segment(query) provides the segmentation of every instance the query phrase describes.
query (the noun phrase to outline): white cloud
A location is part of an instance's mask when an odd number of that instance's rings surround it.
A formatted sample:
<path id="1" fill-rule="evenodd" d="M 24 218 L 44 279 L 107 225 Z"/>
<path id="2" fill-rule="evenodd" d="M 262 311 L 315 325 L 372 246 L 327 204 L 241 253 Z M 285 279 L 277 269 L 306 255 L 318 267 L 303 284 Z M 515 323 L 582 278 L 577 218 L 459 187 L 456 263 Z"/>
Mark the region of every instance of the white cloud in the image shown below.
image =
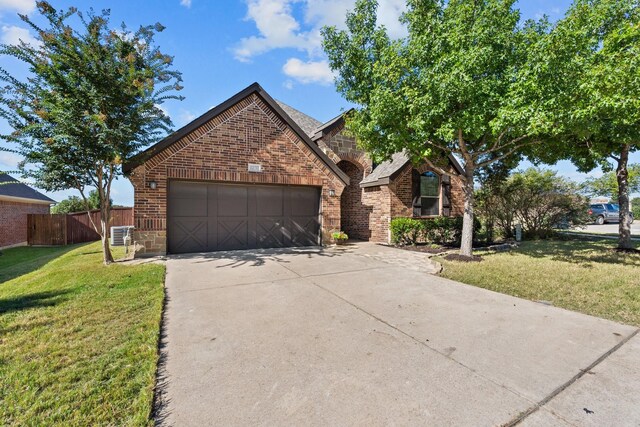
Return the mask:
<path id="1" fill-rule="evenodd" d="M 248 11 L 245 19 L 255 23 L 259 34 L 241 39 L 237 46 L 233 49 L 236 59 L 243 61 L 248 61 L 254 56 L 259 55 L 274 49 L 285 48 L 293 48 L 307 51 L 310 57 L 322 56 L 320 29 L 324 26 L 336 26 L 344 29 L 347 12 L 354 8 L 355 0 L 247 0 Z M 381 0 L 379 4 L 378 13 L 379 24 L 384 25 L 387 29 L 391 37 L 396 38 L 406 36 L 407 32 L 405 27 L 399 22 L 399 18 L 406 9 L 405 0 Z M 295 17 L 293 8 L 294 4 L 301 4 L 302 16 L 301 22 Z"/>
<path id="2" fill-rule="evenodd" d="M 291 58 L 283 65 L 283 70 L 286 75 L 304 83 L 315 83 L 328 84 L 333 80 L 333 76 L 327 64 L 322 46 L 321 28 L 325 26 L 336 26 L 344 29 L 347 11 L 353 9 L 356 0 L 246 0 L 247 8 L 246 20 L 255 22 L 258 34 L 243 38 L 239 42 L 232 50 L 236 59 L 242 62 L 249 62 L 253 57 L 277 49 L 295 49 L 306 52 L 306 60 Z M 378 11 L 379 24 L 384 25 L 392 38 L 406 37 L 406 28 L 399 22 L 399 18 L 406 8 L 405 0 L 380 0 Z M 285 87 L 292 86 L 291 82 L 285 82 Z"/>
<path id="3" fill-rule="evenodd" d="M 243 38 L 234 50 L 235 58 L 244 62 L 249 61 L 252 56 L 258 55 L 277 48 L 295 48 L 304 49 L 308 45 L 306 35 L 300 32 L 300 25 L 292 14 L 292 4 L 296 0 L 248 0 L 248 11 L 245 19 L 255 22 L 259 35 Z"/>
<path id="4" fill-rule="evenodd" d="M 310 61 L 304 62 L 297 58 L 289 58 L 283 67 L 284 74 L 304 84 L 313 83 L 317 83 L 327 85 L 333 83 L 334 76 L 329 66 L 328 61 L 324 60 L 320 61 Z"/>
<path id="5" fill-rule="evenodd" d="M 183 126 L 189 123 L 194 120 L 197 116 L 191 112 L 187 110 L 182 110 L 180 114 L 178 116 L 178 123 L 176 123 L 180 126 Z"/>
<path id="6" fill-rule="evenodd" d="M 283 87 L 289 90 L 292 90 L 294 87 L 294 82 L 292 80 L 288 79 L 283 83 Z"/>
<path id="7" fill-rule="evenodd" d="M 18 163 L 24 159 L 22 157 L 14 153 L 8 152 L 4 152 L 0 151 L 0 168 L 7 170 L 16 170 L 18 167 Z"/>
<path id="8" fill-rule="evenodd" d="M 382 0 L 379 2 L 378 15 L 378 23 L 385 26 L 389 35 L 393 38 L 399 38 L 407 36 L 408 32 L 405 26 L 399 20 L 400 16 L 406 11 L 406 0 Z"/>
<path id="9" fill-rule="evenodd" d="M 0 11 L 5 11 L 9 10 L 27 14 L 31 12 L 35 9 L 36 4 L 35 0 L 0 0 Z"/>
<path id="10" fill-rule="evenodd" d="M 306 6 L 304 13 L 304 18 L 306 23 L 312 25 L 318 30 L 324 26 L 335 26 L 342 29 L 346 28 L 345 23 L 347 12 L 353 10 L 355 5 L 355 0 L 305 0 Z M 383 25 L 387 28 L 389 35 L 394 38 L 405 37 L 407 34 L 406 28 L 400 23 L 399 19 L 402 13 L 406 12 L 406 0 L 379 0 L 378 13 L 377 12 L 378 24 Z"/>
<path id="11" fill-rule="evenodd" d="M 180 5 L 186 7 L 186 8 L 190 8 L 192 4 L 192 0 L 181 0 L 180 3 Z"/>
<path id="12" fill-rule="evenodd" d="M 4 44 L 16 45 L 20 44 L 20 40 L 33 46 L 40 46 L 40 41 L 35 38 L 29 31 L 28 29 L 16 26 L 10 25 L 3 25 L 1 31 L 2 29 L 2 34 L 0 36 L 0 41 Z"/>

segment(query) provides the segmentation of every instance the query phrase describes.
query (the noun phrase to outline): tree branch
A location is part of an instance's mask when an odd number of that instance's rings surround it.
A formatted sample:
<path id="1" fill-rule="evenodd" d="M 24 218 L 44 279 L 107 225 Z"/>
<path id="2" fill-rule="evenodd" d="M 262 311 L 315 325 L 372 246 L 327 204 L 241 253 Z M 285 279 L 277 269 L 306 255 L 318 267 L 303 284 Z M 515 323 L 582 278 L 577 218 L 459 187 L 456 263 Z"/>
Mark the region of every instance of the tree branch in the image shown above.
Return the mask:
<path id="1" fill-rule="evenodd" d="M 458 153 L 458 150 L 451 150 L 451 149 L 446 147 L 439 144 L 437 144 L 431 141 L 426 141 L 426 144 L 430 145 L 444 152 L 445 153 L 455 152 Z"/>
<path id="2" fill-rule="evenodd" d="M 452 176 L 451 172 L 447 171 L 444 169 L 434 164 L 430 159 L 426 158 L 424 160 L 427 165 L 433 170 L 441 175 L 447 175 Z"/>
<path id="3" fill-rule="evenodd" d="M 505 148 L 513 144 L 515 144 L 529 137 L 529 135 L 524 135 L 507 142 L 503 145 L 499 146 L 500 139 L 504 136 L 504 131 L 498 138 L 491 148 L 487 150 L 477 153 L 477 157 L 481 156 L 497 151 L 498 148 Z"/>
<path id="4" fill-rule="evenodd" d="M 477 168 L 481 168 L 489 165 L 496 162 L 504 159 L 515 153 L 520 148 L 526 145 L 527 145 L 527 143 L 523 143 L 517 145 L 511 149 L 511 150 L 504 154 L 500 156 L 493 159 L 488 160 L 484 162 L 480 163 L 476 165 Z"/>
<path id="5" fill-rule="evenodd" d="M 84 193 L 84 186 L 79 185 L 77 188 L 79 191 L 84 202 L 88 217 L 89 221 L 91 224 L 94 230 L 100 235 L 101 233 L 99 232 L 97 227 L 91 215 L 91 209 L 89 205 L 89 203 Z"/>
<path id="6" fill-rule="evenodd" d="M 464 140 L 462 132 L 462 129 L 458 129 L 458 141 L 460 148 L 461 153 L 466 163 L 468 161 L 470 156 L 469 151 L 465 141 Z"/>

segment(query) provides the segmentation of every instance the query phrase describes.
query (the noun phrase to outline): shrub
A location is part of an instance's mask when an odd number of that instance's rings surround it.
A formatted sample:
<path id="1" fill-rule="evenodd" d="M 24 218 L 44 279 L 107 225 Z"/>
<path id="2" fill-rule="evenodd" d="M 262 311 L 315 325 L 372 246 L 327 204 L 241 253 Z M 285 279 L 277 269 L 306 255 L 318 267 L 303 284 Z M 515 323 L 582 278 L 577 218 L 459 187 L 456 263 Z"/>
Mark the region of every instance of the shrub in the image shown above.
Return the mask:
<path id="1" fill-rule="evenodd" d="M 516 172 L 504 180 L 482 188 L 477 193 L 477 213 L 484 220 L 486 229 L 498 231 L 504 238 L 513 238 L 516 224 L 521 223 L 524 238 L 543 238 L 550 237 L 553 233 L 555 228 L 569 228 L 589 223 L 588 208 L 588 201 L 583 197 L 578 195 L 579 186 L 571 181 L 559 176 L 553 171 L 530 168 L 523 172 Z"/>
<path id="2" fill-rule="evenodd" d="M 336 231 L 331 234 L 332 238 L 334 241 L 341 240 L 346 240 L 348 239 L 348 235 L 343 231 Z"/>
<path id="3" fill-rule="evenodd" d="M 418 243 L 428 243 L 456 245 L 460 243 L 463 221 L 461 217 L 437 217 L 427 219 L 405 218 L 394 218 L 391 222 L 391 226 L 392 242 L 401 245 L 414 245 Z M 476 221 L 474 225 L 475 232 L 479 227 L 480 223 Z"/>
<path id="4" fill-rule="evenodd" d="M 77 212 L 81 212 L 100 208 L 100 202 L 97 190 L 91 190 L 87 198 L 88 207 L 80 197 L 72 195 L 56 204 L 51 209 L 51 213 L 56 214 L 63 214 Z M 113 205 L 113 200 L 109 200 L 112 207 Z"/>
<path id="5" fill-rule="evenodd" d="M 424 233 L 424 224 L 421 220 L 410 218 L 393 218 L 390 225 L 392 238 L 392 242 L 401 245 L 416 245 Z"/>
<path id="6" fill-rule="evenodd" d="M 640 219 L 640 198 L 636 197 L 631 200 L 631 209 L 635 219 Z"/>

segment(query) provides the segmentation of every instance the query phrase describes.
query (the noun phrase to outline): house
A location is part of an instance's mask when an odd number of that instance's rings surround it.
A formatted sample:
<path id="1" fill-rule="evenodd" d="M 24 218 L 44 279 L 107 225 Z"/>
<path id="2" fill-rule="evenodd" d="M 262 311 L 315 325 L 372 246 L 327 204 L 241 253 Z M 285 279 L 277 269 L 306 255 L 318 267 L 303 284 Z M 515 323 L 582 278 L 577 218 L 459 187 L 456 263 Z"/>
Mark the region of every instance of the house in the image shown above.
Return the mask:
<path id="1" fill-rule="evenodd" d="M 462 215 L 461 167 L 453 157 L 449 157 L 451 175 L 438 176 L 425 165 L 414 167 L 406 155 L 399 153 L 377 166 L 357 145 L 355 139 L 344 134 L 344 120 L 342 115 L 324 124 L 274 99 L 255 83 L 126 162 L 122 167 L 135 189 L 134 239 L 136 255 L 318 245 L 330 241 L 330 231 L 343 229 L 351 238 L 388 243 L 390 219 L 396 217 Z"/>
<path id="2" fill-rule="evenodd" d="M 7 174 L 0 173 L 0 249 L 27 244 L 27 214 L 48 214 L 51 206 L 55 201 L 13 178 Z"/>

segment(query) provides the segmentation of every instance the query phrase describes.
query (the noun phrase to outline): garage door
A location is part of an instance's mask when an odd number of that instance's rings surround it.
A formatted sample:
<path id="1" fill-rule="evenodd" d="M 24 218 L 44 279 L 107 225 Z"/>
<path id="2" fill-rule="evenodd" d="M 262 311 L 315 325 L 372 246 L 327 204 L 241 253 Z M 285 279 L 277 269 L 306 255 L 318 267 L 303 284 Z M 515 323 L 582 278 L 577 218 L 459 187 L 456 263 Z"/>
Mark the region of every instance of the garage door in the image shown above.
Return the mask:
<path id="1" fill-rule="evenodd" d="M 309 246 L 318 245 L 320 241 L 319 207 L 320 203 L 320 189 L 315 187 L 244 185 L 200 183 L 173 181 L 169 184 L 168 205 L 168 251 L 174 254 L 178 253 L 265 248 Z"/>

